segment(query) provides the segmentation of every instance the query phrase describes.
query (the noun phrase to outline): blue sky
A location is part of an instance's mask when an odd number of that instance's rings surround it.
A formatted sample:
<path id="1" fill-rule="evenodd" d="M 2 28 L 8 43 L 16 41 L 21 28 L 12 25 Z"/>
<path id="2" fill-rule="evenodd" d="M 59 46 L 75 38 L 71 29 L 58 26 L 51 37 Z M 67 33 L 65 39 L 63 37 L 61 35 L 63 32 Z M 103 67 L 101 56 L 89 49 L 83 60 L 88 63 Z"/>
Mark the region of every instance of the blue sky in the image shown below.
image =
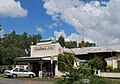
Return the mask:
<path id="1" fill-rule="evenodd" d="M 17 33 L 22 34 L 24 32 L 28 32 L 30 34 L 36 34 L 40 33 L 42 35 L 42 39 L 44 40 L 49 38 L 50 36 L 53 37 L 54 37 L 54 33 L 55 29 L 57 31 L 59 31 L 64 28 L 65 31 L 67 31 L 67 27 L 71 28 L 69 30 L 69 32 L 65 32 L 69 35 L 71 32 L 75 32 L 75 30 L 70 26 L 66 24 L 62 23 L 64 26 L 65 27 L 61 26 L 57 27 L 49 28 L 49 25 L 51 25 L 55 22 L 53 21 L 51 16 L 47 15 L 45 9 L 43 7 L 43 3 L 45 3 L 41 0 L 29 0 L 31 1 L 25 0 L 17 0 L 20 1 L 21 5 L 21 7 L 27 10 L 28 12 L 27 16 L 23 17 L 12 17 L 10 16 L 0 17 L 0 24 L 2 24 L 2 28 L 4 29 L 4 33 L 9 33 L 13 30 L 15 30 Z M 39 28 L 39 27 L 43 29 L 43 33 L 42 31 L 39 31 L 35 28 Z"/>
<path id="2" fill-rule="evenodd" d="M 6 33 L 10 33 L 13 29 L 14 30 L 19 34 L 22 34 L 23 32 L 27 32 L 30 34 L 36 34 L 40 33 L 42 36 L 42 40 L 45 40 L 51 38 L 55 40 L 61 35 L 63 35 L 67 42 L 68 41 L 75 40 L 78 42 L 80 42 L 83 37 L 83 32 L 84 34 L 84 39 L 87 41 L 94 42 L 100 45 L 104 45 L 108 44 L 108 40 L 109 40 L 109 44 L 119 44 L 120 42 L 119 35 L 120 34 L 115 32 L 119 30 L 117 26 L 119 26 L 119 20 L 120 20 L 117 15 L 111 12 L 113 11 L 119 14 L 119 12 L 116 12 L 119 10 L 119 6 L 118 8 L 115 7 L 114 3 L 115 4 L 120 5 L 117 1 L 113 0 L 109 1 L 110 0 L 97 0 L 99 1 L 93 0 L 82 0 L 85 2 L 82 2 L 78 0 L 32 0 L 6 0 L 0 0 L 0 24 L 2 24 L 2 29 L 5 31 L 0 32 L 1 34 L 2 35 Z M 104 6 L 104 7 L 100 5 L 101 3 L 107 5 L 107 7 Z M 110 32 L 112 31 L 113 28 L 115 29 L 114 32 Z M 111 24 L 113 25 L 113 27 L 111 30 Z M 117 8 L 115 9 L 117 10 L 110 9 L 113 8 Z M 82 29 L 85 31 L 84 32 L 80 30 Z M 114 15 L 116 18 L 113 19 Z M 102 27 L 103 31 L 101 29 Z M 118 17 L 118 20 L 115 19 L 117 19 Z M 104 34 L 104 39 L 103 37 Z"/>

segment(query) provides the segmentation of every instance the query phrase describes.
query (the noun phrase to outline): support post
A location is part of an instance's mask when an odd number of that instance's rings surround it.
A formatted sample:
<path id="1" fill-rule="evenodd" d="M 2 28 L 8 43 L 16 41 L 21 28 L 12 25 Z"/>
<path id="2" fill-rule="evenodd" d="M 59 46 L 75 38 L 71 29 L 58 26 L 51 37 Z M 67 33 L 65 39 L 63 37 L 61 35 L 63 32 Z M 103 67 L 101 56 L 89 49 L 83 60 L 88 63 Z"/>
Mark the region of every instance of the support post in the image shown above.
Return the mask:
<path id="1" fill-rule="evenodd" d="M 31 71 L 31 65 L 29 61 L 28 64 L 28 71 Z"/>
<path id="2" fill-rule="evenodd" d="M 53 79 L 53 64 L 54 56 L 52 56 L 50 57 L 51 61 L 51 76 Z"/>
<path id="3" fill-rule="evenodd" d="M 55 66 L 55 76 L 58 77 L 58 63 L 56 61 Z"/>
<path id="4" fill-rule="evenodd" d="M 39 62 L 40 66 L 39 77 L 40 78 L 42 78 L 42 66 L 43 62 L 41 58 Z"/>

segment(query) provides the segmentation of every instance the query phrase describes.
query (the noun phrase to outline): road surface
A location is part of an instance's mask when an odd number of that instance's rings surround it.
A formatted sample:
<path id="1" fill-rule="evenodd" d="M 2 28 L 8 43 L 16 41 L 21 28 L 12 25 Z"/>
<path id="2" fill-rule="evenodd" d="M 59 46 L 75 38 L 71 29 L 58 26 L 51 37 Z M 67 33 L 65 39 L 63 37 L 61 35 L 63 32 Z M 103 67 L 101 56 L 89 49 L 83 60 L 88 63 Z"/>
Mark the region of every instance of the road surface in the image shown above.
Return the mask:
<path id="1" fill-rule="evenodd" d="M 18 79 L 6 78 L 0 78 L 0 84 L 54 84 L 50 82 L 43 82 L 31 80 L 24 80 Z"/>

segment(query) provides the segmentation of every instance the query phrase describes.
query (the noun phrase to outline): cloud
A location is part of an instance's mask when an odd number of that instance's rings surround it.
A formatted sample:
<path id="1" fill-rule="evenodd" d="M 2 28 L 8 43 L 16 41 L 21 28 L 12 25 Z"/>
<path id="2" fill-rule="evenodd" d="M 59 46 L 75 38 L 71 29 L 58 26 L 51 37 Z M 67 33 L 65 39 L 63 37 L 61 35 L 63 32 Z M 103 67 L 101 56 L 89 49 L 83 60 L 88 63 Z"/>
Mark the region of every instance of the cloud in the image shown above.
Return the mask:
<path id="1" fill-rule="evenodd" d="M 20 1 L 10 0 L 0 0 L 0 17 L 23 17 L 27 16 L 28 12 L 27 10 L 21 7 L 21 5 Z"/>
<path id="2" fill-rule="evenodd" d="M 102 45 L 119 44 L 120 44 L 120 32 L 119 34 L 120 28 L 120 16 L 119 18 L 120 12 L 120 1 L 118 0 L 110 0 L 110 2 L 105 2 L 103 3 L 107 5 L 105 6 L 101 6 L 101 3 L 97 1 L 92 1 L 89 3 L 85 3 L 79 0 L 44 0 L 44 5 L 43 5 L 46 10 L 46 13 L 51 16 L 52 16 L 54 21 L 59 19 L 60 20 L 64 21 L 64 22 L 69 24 L 73 26 L 74 26 L 75 30 L 82 36 L 83 35 L 81 29 L 84 29 L 84 37 L 96 43 L 97 44 Z"/>
<path id="3" fill-rule="evenodd" d="M 59 37 L 62 36 L 66 39 L 67 37 L 64 31 L 65 30 L 60 30 L 60 32 L 56 31 L 54 31 L 54 35 L 56 38 L 57 41 Z"/>
<path id="4" fill-rule="evenodd" d="M 49 29 L 61 27 L 62 26 L 62 22 L 61 24 L 58 20 L 58 22 L 54 22 L 51 24 L 45 26 L 49 28 Z"/>
<path id="5" fill-rule="evenodd" d="M 47 39 L 45 40 L 51 40 L 51 38 L 53 42 L 55 39 L 54 37 L 50 37 Z"/>
<path id="6" fill-rule="evenodd" d="M 67 36 L 64 30 L 59 30 L 61 31 L 56 31 L 55 30 L 54 35 L 57 41 L 58 39 L 61 35 L 64 37 L 65 41 L 77 41 L 77 43 L 80 43 L 82 41 L 83 37 L 80 35 L 75 33 L 71 33 L 71 35 Z M 89 42 L 94 42 L 90 40 L 91 39 L 85 38 L 84 39 Z"/>
<path id="7" fill-rule="evenodd" d="M 41 27 L 37 27 L 36 30 L 41 33 L 45 32 L 45 30 Z"/>
<path id="8" fill-rule="evenodd" d="M 4 33 L 4 29 L 0 28 L 0 38 Z"/>

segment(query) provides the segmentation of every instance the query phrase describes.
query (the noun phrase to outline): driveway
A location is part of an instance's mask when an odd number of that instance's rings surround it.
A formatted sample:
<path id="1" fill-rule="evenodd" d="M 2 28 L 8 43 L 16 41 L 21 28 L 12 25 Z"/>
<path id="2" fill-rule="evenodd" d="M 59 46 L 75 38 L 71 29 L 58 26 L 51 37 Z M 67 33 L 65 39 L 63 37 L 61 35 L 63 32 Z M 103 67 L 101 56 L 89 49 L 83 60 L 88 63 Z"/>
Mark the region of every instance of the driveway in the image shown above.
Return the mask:
<path id="1" fill-rule="evenodd" d="M 43 82 L 31 80 L 24 80 L 18 79 L 6 78 L 0 78 L 0 84 L 54 84 L 50 82 Z"/>

